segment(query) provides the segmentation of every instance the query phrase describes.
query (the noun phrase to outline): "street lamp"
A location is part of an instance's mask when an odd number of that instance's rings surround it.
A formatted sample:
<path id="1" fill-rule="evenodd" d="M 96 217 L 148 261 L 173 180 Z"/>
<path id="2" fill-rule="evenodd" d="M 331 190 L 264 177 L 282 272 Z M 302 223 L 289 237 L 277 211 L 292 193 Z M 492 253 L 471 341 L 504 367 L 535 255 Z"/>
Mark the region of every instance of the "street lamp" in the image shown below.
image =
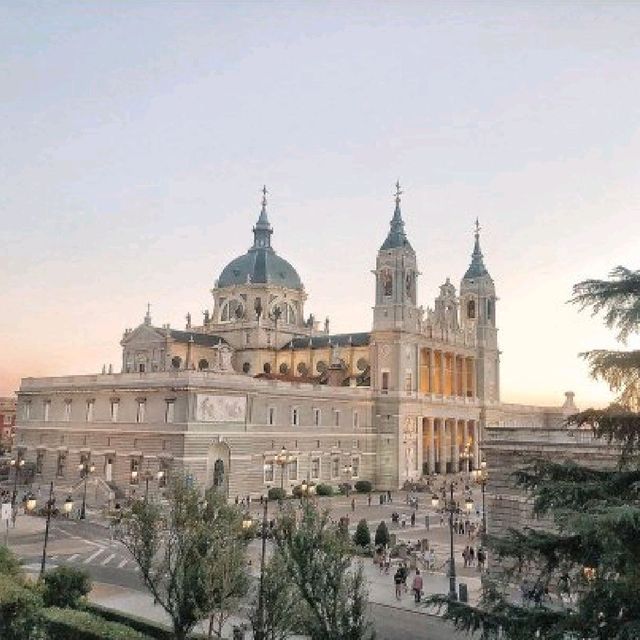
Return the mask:
<path id="1" fill-rule="evenodd" d="M 266 640 L 266 635 L 264 627 L 264 575 L 266 551 L 266 544 L 268 524 L 268 494 L 263 501 L 263 514 L 261 532 L 261 549 L 260 574 L 258 600 L 258 619 L 259 623 L 257 628 L 254 633 L 254 640 Z"/>
<path id="2" fill-rule="evenodd" d="M 10 460 L 10 467 L 14 468 L 14 484 L 11 503 L 12 509 L 13 525 L 15 528 L 15 512 L 16 506 L 17 490 L 18 478 L 21 470 L 25 464 L 25 460 L 18 455 Z"/>
<path id="3" fill-rule="evenodd" d="M 242 523 L 242 527 L 245 531 L 251 528 L 253 524 L 253 520 L 250 513 L 247 512 L 243 517 Z"/>
<path id="4" fill-rule="evenodd" d="M 449 598 L 453 600 L 457 600 L 456 572 L 455 568 L 454 545 L 454 536 L 453 517 L 457 509 L 454 500 L 454 488 L 455 482 L 451 481 L 449 486 L 450 494 L 450 500 L 446 502 L 446 490 L 443 489 L 443 498 L 445 501 L 444 508 L 449 514 L 450 544 L 450 556 L 449 579 Z M 439 503 L 439 497 L 434 494 L 432 498 L 432 506 L 437 507 Z"/>
<path id="5" fill-rule="evenodd" d="M 284 490 L 284 476 L 285 466 L 291 462 L 294 456 L 291 456 L 283 445 L 283 446 L 279 454 L 276 455 L 274 459 L 275 463 L 280 466 L 281 470 L 281 490 L 285 491 Z"/>
<path id="6" fill-rule="evenodd" d="M 353 466 L 354 465 L 350 464 L 349 465 L 345 465 L 343 469 L 343 473 L 347 476 L 348 480 L 346 484 L 346 496 L 349 497 L 349 493 L 351 486 L 350 484 L 353 473 Z"/>
<path id="7" fill-rule="evenodd" d="M 465 461 L 466 481 L 467 485 L 469 485 L 469 480 L 471 472 L 471 466 L 472 452 L 471 454 L 472 441 L 470 438 L 465 445 L 463 452 L 460 457 Z"/>
<path id="8" fill-rule="evenodd" d="M 46 556 L 49 534 L 51 517 L 56 501 L 54 494 L 54 483 L 51 481 L 50 486 L 49 497 L 45 505 L 46 511 L 46 523 L 40 573 L 40 579 L 44 576 L 46 565 Z M 73 508 L 74 502 L 71 496 L 69 495 L 63 504 L 63 511 L 68 516 Z M 27 510 L 32 511 L 35 509 L 37 502 L 35 497 L 31 493 L 26 502 L 26 506 Z"/>
<path id="9" fill-rule="evenodd" d="M 481 468 L 476 470 L 476 482 L 481 485 L 482 501 L 482 519 L 483 533 L 487 532 L 486 510 L 485 501 L 485 497 L 486 487 L 488 480 L 488 472 L 486 467 L 486 463 L 484 460 L 479 467 Z"/>
<path id="10" fill-rule="evenodd" d="M 80 472 L 80 477 L 84 479 L 83 497 L 80 515 L 80 519 L 84 520 L 86 516 L 86 505 L 87 483 L 89 474 L 95 472 L 95 465 L 86 461 L 87 462 L 82 462 L 78 465 L 78 469 Z"/>

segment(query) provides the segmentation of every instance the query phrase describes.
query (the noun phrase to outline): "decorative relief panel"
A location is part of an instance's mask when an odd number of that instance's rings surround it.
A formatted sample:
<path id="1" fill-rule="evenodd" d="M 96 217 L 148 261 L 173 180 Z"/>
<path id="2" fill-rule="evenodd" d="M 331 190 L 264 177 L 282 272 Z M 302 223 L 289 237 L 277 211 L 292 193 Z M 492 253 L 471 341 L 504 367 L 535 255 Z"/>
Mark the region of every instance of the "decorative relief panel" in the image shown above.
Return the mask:
<path id="1" fill-rule="evenodd" d="M 200 422 L 220 423 L 221 422 L 244 422 L 246 413 L 246 397 L 242 396 L 231 396 L 209 395 L 198 394 L 196 400 L 196 420 Z"/>

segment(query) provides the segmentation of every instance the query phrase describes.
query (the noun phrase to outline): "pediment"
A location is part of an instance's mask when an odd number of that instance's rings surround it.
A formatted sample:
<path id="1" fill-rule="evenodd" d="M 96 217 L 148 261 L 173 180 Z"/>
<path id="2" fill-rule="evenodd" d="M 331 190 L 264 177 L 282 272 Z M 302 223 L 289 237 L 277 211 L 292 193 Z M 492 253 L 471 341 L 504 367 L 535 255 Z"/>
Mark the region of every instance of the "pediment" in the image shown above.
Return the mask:
<path id="1" fill-rule="evenodd" d="M 145 324 L 141 324 L 129 334 L 125 336 L 121 342 L 122 345 L 130 345 L 156 343 L 164 343 L 166 340 L 166 333 L 162 330 Z"/>

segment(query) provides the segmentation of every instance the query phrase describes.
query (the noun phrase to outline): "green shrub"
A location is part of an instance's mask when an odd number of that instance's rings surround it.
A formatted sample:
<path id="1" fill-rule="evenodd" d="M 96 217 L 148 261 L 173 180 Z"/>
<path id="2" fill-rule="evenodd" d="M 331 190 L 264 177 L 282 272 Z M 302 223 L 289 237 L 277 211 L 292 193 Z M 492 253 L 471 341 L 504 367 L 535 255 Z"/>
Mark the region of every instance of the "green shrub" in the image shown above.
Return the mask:
<path id="1" fill-rule="evenodd" d="M 390 537 L 387 525 L 384 521 L 381 521 L 376 530 L 374 542 L 376 546 L 387 546 L 390 541 Z"/>
<path id="2" fill-rule="evenodd" d="M 42 600 L 35 586 L 24 583 L 14 576 L 0 575 L 0 639 L 5 640 L 40 640 L 42 636 Z"/>
<path id="3" fill-rule="evenodd" d="M 338 492 L 342 495 L 349 495 L 349 494 L 352 490 L 352 485 L 346 482 L 339 485 L 338 486 Z"/>
<path id="4" fill-rule="evenodd" d="M 369 528 L 366 519 L 361 519 L 358 524 L 356 530 L 354 534 L 353 539 L 354 544 L 360 547 L 365 547 L 369 545 L 371 541 L 371 536 Z"/>
<path id="5" fill-rule="evenodd" d="M 110 622 L 100 617 L 86 611 L 64 609 L 52 607 L 43 609 L 43 615 L 47 631 L 47 640 L 149 640 L 153 637 L 140 633 L 129 626 L 114 622 Z"/>
<path id="6" fill-rule="evenodd" d="M 7 547 L 3 545 L 0 545 L 0 575 L 6 575 L 17 576 L 22 575 L 22 568 L 20 562 L 13 552 Z"/>
<path id="7" fill-rule="evenodd" d="M 355 483 L 355 490 L 359 493 L 370 493 L 372 490 L 372 482 L 365 480 L 360 480 Z"/>
<path id="8" fill-rule="evenodd" d="M 175 636 L 172 631 L 162 625 L 115 610 L 90 602 L 86 602 L 83 606 L 83 610 L 87 611 L 108 621 L 123 624 L 145 635 L 158 640 L 173 640 Z"/>
<path id="9" fill-rule="evenodd" d="M 316 486 L 316 494 L 319 496 L 332 496 L 334 493 L 333 487 L 330 485 L 321 483 Z"/>
<path id="10" fill-rule="evenodd" d="M 272 501 L 276 501 L 284 499 L 286 494 L 283 488 L 277 487 L 271 487 L 268 491 L 268 499 Z"/>
<path id="11" fill-rule="evenodd" d="M 92 587 L 91 580 L 88 573 L 82 570 L 67 566 L 60 566 L 45 573 L 44 579 L 43 596 L 44 602 L 47 607 L 77 608 L 81 600 L 90 592 Z"/>

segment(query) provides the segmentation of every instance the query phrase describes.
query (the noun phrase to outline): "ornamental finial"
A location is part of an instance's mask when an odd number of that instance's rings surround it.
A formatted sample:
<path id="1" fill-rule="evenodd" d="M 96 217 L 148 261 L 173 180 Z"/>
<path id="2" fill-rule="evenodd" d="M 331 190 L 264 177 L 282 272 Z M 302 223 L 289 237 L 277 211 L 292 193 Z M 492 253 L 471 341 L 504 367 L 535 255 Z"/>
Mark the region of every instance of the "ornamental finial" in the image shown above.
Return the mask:
<path id="1" fill-rule="evenodd" d="M 395 198 L 396 204 L 400 204 L 400 197 L 403 193 L 399 180 L 396 183 L 396 189 Z"/>
<path id="2" fill-rule="evenodd" d="M 263 185 L 262 192 L 263 195 L 262 200 L 262 210 L 266 210 L 267 201 L 267 197 L 266 197 L 268 192 L 266 186 L 267 185 Z"/>
<path id="3" fill-rule="evenodd" d="M 479 223 L 479 219 L 477 218 L 476 218 L 475 225 L 475 234 L 476 238 L 479 237 L 480 232 L 481 228 Z"/>

